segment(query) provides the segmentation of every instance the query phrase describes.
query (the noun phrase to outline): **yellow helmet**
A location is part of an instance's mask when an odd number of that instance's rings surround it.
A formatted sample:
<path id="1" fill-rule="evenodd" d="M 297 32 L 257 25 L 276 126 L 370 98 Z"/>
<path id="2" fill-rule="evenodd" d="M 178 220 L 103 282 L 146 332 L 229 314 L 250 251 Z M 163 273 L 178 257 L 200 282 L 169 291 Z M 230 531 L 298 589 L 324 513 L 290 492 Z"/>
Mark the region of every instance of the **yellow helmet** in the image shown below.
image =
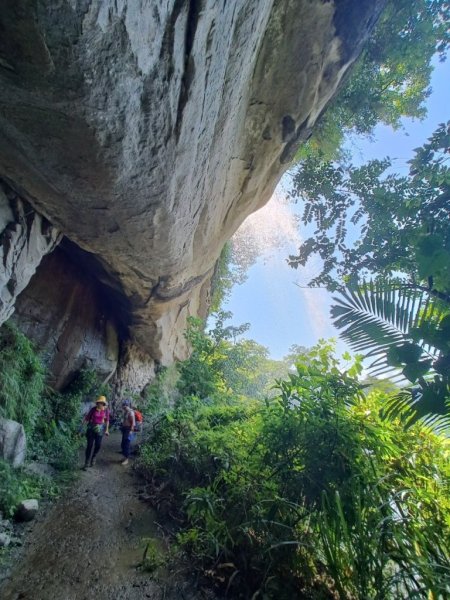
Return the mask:
<path id="1" fill-rule="evenodd" d="M 103 403 L 106 407 L 107 405 L 107 401 L 105 396 L 101 395 L 102 396 L 99 396 L 95 402 L 95 404 Z"/>

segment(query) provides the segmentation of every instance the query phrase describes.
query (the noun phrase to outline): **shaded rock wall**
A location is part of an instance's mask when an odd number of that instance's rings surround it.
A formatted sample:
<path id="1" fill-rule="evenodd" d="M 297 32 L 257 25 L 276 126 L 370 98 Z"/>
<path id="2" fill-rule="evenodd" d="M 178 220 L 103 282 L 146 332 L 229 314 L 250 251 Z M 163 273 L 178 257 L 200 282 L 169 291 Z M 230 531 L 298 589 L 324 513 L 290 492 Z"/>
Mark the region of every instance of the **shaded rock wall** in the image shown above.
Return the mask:
<path id="1" fill-rule="evenodd" d="M 57 389 L 61 389 L 70 382 L 77 371 L 83 367 L 94 368 L 106 381 L 112 376 L 116 369 L 119 356 L 119 343 L 120 329 L 114 319 L 114 310 L 99 283 L 74 263 L 69 255 L 58 247 L 54 252 L 43 259 L 26 290 L 17 298 L 16 310 L 13 318 L 23 332 L 35 342 L 51 375 L 49 383 Z"/>
<path id="2" fill-rule="evenodd" d="M 268 200 L 283 170 L 343 81 L 383 6 L 384 0 L 70 0 L 50 1 L 3 0 L 0 15 L 0 57 L 0 173 L 77 246 L 92 253 L 108 275 L 108 285 L 121 288 L 130 305 L 130 338 L 154 360 L 166 364 L 187 354 L 183 333 L 187 316 L 206 313 L 211 273 L 223 245 L 245 218 Z"/>
<path id="3" fill-rule="evenodd" d="M 56 247 L 61 237 L 59 231 L 44 218 L 34 210 L 32 206 L 20 197 L 4 182 L 0 182 L 0 324 L 9 318 L 13 312 L 17 297 L 28 284 L 42 258 Z"/>
<path id="4" fill-rule="evenodd" d="M 115 398 L 125 398 L 129 393 L 133 394 L 141 392 L 155 378 L 155 362 L 148 355 L 133 344 L 129 342 L 122 347 L 120 360 L 118 370 L 114 379 L 113 394 Z"/>

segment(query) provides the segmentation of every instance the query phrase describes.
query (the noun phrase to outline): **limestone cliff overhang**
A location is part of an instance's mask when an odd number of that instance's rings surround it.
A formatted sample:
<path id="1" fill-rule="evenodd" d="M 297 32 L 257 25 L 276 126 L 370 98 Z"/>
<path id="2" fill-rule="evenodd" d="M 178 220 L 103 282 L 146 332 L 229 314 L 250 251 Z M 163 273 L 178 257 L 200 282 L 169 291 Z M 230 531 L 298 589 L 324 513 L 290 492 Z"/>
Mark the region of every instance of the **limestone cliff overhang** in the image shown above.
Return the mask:
<path id="1" fill-rule="evenodd" d="M 68 0 L 54 1 L 4 0 L 0 9 L 0 175 L 73 244 L 91 254 L 123 293 L 131 311 L 131 337 L 155 359 L 164 363 L 186 355 L 182 332 L 188 314 L 205 314 L 212 270 L 223 245 L 245 218 L 269 199 L 280 176 L 347 75 L 385 3 L 381 0 Z"/>

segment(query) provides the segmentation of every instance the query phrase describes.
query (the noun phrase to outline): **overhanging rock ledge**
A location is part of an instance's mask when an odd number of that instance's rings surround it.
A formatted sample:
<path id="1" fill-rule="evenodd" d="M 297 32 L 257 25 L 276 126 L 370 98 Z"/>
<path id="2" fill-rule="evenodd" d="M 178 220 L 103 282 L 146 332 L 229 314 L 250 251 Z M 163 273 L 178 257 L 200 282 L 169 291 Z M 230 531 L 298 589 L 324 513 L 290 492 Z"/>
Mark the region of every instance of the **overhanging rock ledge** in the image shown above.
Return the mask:
<path id="1" fill-rule="evenodd" d="M 247 215 L 264 205 L 300 143 L 309 137 L 312 127 L 338 89 L 360 51 L 384 4 L 383 0 L 189 0 L 66 0 L 58 1 L 5 0 L 0 11 L 0 178 L 50 224 L 54 231 L 91 256 L 93 272 L 103 272 L 103 284 L 128 307 L 127 324 L 130 340 L 156 362 L 166 364 L 187 355 L 183 333 L 187 316 L 206 313 L 212 270 L 223 246 Z"/>

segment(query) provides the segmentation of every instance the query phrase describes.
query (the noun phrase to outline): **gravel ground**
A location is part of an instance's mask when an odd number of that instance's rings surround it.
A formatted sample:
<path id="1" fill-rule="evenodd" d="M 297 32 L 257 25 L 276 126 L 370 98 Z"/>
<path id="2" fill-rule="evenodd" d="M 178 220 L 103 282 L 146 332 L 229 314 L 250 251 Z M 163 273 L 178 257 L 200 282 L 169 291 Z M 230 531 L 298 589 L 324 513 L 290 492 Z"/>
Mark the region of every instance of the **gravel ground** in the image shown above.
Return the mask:
<path id="1" fill-rule="evenodd" d="M 147 538 L 161 537 L 155 521 L 155 514 L 149 506 L 139 499 L 139 481 L 130 464 L 125 467 L 120 464 L 122 457 L 117 451 L 120 444 L 120 435 L 116 433 L 105 439 L 96 466 L 85 471 L 59 501 L 38 517 L 30 529 L 22 550 L 0 588 L 0 599 L 5 600 L 132 600 L 201 600 L 211 595 L 194 588 L 187 575 L 159 571 L 157 578 L 140 569 Z"/>

